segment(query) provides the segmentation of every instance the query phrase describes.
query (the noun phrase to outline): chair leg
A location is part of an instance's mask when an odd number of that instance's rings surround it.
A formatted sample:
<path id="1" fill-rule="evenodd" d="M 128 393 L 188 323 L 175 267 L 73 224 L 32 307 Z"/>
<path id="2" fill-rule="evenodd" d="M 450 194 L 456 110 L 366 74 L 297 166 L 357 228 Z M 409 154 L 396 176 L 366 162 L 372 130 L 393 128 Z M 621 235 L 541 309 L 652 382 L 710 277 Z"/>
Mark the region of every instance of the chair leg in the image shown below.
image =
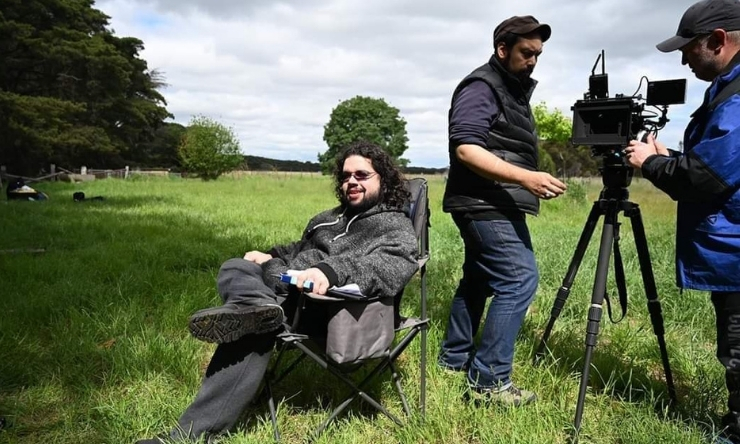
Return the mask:
<path id="1" fill-rule="evenodd" d="M 271 422 L 273 426 L 274 438 L 276 442 L 280 442 L 281 438 L 277 422 L 277 412 L 276 405 L 272 388 L 272 383 L 277 383 L 295 367 L 296 362 L 290 365 L 289 368 L 276 378 L 275 373 L 285 355 L 287 348 L 286 344 L 284 343 L 280 346 L 278 354 L 273 365 L 267 371 L 262 392 L 267 395 L 267 401 Z"/>
<path id="2" fill-rule="evenodd" d="M 427 337 L 428 329 L 427 325 L 423 325 L 421 333 L 421 342 L 420 346 L 421 348 L 420 371 L 420 394 L 419 405 L 420 415 L 422 419 L 425 418 L 426 408 L 426 384 L 427 352 Z"/>
<path id="3" fill-rule="evenodd" d="M 304 344 L 296 343 L 295 345 L 322 367 L 330 371 L 336 377 L 352 389 L 354 393 L 349 397 L 346 403 L 342 403 L 332 414 L 330 418 L 336 417 L 340 413 L 355 399 L 359 396 L 378 410 L 386 415 L 398 425 L 402 427 L 403 423 L 398 418 L 387 410 L 380 404 L 361 389 L 367 384 L 378 374 L 391 364 L 391 359 L 388 357 L 384 358 L 377 366 L 373 368 L 361 383 L 357 385 L 340 371 L 305 346 Z"/>
<path id="4" fill-rule="evenodd" d="M 357 396 L 356 395 L 348 398 L 337 407 L 330 415 L 330 416 L 321 423 L 320 426 L 315 429 L 310 438 L 309 442 L 311 442 L 318 438 L 334 419 L 340 414 L 355 400 Z"/>
<path id="5" fill-rule="evenodd" d="M 283 371 L 276 377 L 273 378 L 273 384 L 276 384 L 283 380 L 286 376 L 294 370 L 299 363 L 305 359 L 305 355 L 301 354 Z"/>
<path id="6" fill-rule="evenodd" d="M 279 443 L 281 439 L 277 422 L 277 416 L 276 407 L 272 390 L 272 386 L 269 380 L 265 381 L 265 389 L 267 393 L 268 397 L 268 406 L 270 413 L 271 421 L 273 426 L 274 436 L 275 441 Z"/>
<path id="7" fill-rule="evenodd" d="M 412 415 L 408 404 L 407 399 L 403 390 L 400 382 L 401 378 L 397 369 L 395 365 L 391 362 L 389 364 L 391 371 L 392 378 L 397 392 L 401 400 L 404 411 L 408 418 Z"/>
<path id="8" fill-rule="evenodd" d="M 357 387 L 351 385 L 355 391 L 355 392 L 339 405 L 321 425 L 313 432 L 311 440 L 312 441 L 318 437 L 345 409 L 359 396 L 364 400 L 370 404 L 376 409 L 387 416 L 390 419 L 399 426 L 403 426 L 403 422 L 385 408 L 371 397 Z"/>
<path id="9" fill-rule="evenodd" d="M 307 438 L 308 442 L 314 442 L 338 416 L 347 409 L 350 404 L 359 397 L 389 418 L 399 426 L 403 426 L 403 422 L 362 389 L 377 376 L 388 368 L 391 373 L 395 389 L 401 399 L 403 409 L 405 414 L 410 417 L 411 413 L 407 398 L 400 383 L 401 378 L 394 361 L 407 347 L 419 332 L 426 336 L 426 325 L 413 328 L 405 338 L 390 351 L 389 355 L 376 365 L 359 384 L 356 384 L 341 371 L 299 341 L 291 344 L 303 352 L 289 367 L 275 379 L 275 365 L 268 374 L 270 378 L 265 387 L 269 396 L 268 402 L 275 433 L 275 440 L 279 442 L 280 438 L 277 425 L 275 405 L 271 386 L 269 381 L 275 382 L 280 380 L 289 373 L 304 357 L 309 357 L 323 368 L 327 370 L 349 387 L 352 391 L 348 397 L 334 409 L 330 415 Z M 423 412 L 425 397 L 425 388 L 422 387 L 420 404 Z M 425 372 L 426 360 L 422 364 L 422 386 L 426 383 Z M 275 363 L 278 364 L 283 353 L 282 349 Z"/>

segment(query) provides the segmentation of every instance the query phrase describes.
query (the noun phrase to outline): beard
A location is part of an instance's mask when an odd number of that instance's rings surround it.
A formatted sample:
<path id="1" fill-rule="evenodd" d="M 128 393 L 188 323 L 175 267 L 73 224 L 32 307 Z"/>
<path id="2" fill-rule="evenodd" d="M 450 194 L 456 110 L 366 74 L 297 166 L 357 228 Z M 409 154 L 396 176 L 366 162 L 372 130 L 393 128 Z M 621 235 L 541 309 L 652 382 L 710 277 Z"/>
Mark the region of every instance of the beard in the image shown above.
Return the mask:
<path id="1" fill-rule="evenodd" d="M 365 191 L 365 195 L 361 201 L 357 203 L 350 202 L 347 196 L 347 193 L 343 193 L 341 201 L 342 205 L 346 208 L 346 214 L 349 216 L 353 216 L 364 212 L 377 205 L 381 202 L 381 196 L 379 192 L 371 194 Z"/>
<path id="2" fill-rule="evenodd" d="M 502 64 L 510 74 L 521 82 L 525 82 L 529 80 L 534 70 L 534 67 L 526 67 L 518 71 L 513 71 L 511 64 L 511 54 L 509 54 L 503 59 Z"/>
<path id="3" fill-rule="evenodd" d="M 533 73 L 533 68 L 525 68 L 521 70 L 517 72 L 515 72 L 510 70 L 509 72 L 516 78 L 521 82 L 524 83 L 530 80 Z"/>
<path id="4" fill-rule="evenodd" d="M 708 51 L 702 51 L 698 56 L 695 63 L 689 64 L 696 77 L 700 80 L 708 82 L 712 82 L 717 75 L 722 71 L 720 65 L 715 57 Z"/>

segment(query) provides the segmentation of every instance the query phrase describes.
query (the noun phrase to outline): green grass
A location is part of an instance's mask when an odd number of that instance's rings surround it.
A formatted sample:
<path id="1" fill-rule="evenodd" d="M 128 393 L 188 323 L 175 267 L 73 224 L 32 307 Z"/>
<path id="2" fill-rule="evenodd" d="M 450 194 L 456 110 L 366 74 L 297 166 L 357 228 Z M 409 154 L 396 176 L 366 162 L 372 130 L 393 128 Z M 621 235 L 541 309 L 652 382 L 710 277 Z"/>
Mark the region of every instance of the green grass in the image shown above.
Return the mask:
<path id="1" fill-rule="evenodd" d="M 38 184 L 52 198 L 46 202 L 1 202 L 0 213 L 0 412 L 13 425 L 0 433 L 0 443 L 125 443 L 169 429 L 193 397 L 214 347 L 188 337 L 186 320 L 194 310 L 218 304 L 214 280 L 220 264 L 230 257 L 296 239 L 311 216 L 336 202 L 327 177 L 261 175 L 206 183 L 181 179 L 103 180 L 82 184 Z M 586 254 L 567 303 L 550 339 L 550 352 L 539 367 L 531 359 L 548 319 L 551 307 L 600 184 L 592 181 L 572 183 L 573 195 L 543 203 L 541 217 L 529 219 L 541 274 L 540 288 L 518 339 L 514 376 L 516 384 L 538 392 L 539 402 L 526 408 L 474 407 L 463 401 L 464 377 L 433 366 L 460 271 L 462 244 L 449 216 L 440 210 L 444 181 L 434 177 L 431 182 L 432 225 L 429 282 L 430 332 L 427 419 L 413 418 L 403 429 L 358 403 L 318 441 L 324 443 L 568 443 L 583 362 L 584 338 L 602 219 Z M 666 336 L 680 403 L 676 410 L 666 408 L 667 395 L 657 343 L 649 321 L 629 220 L 622 216 L 621 240 L 630 304 L 626 319 L 615 325 L 604 318 L 594 356 L 581 434 L 581 443 L 709 443 L 726 400 L 723 370 L 714 357 L 714 316 L 706 293 L 680 292 L 674 287 L 673 260 L 675 204 L 642 180 L 630 186 L 631 199 L 641 206 L 666 325 Z M 316 378 L 316 367 L 305 366 L 278 388 L 284 442 L 297 442 L 319 422 L 344 391 L 331 379 Z M 269 443 L 272 435 L 266 407 L 258 404 L 245 413 L 244 422 L 224 443 Z M 412 400 L 418 400 L 418 341 L 405 353 L 401 367 Z M 371 388 L 398 414 L 402 412 L 387 380 Z M 105 201 L 73 203 L 72 192 L 105 196 Z M 405 299 L 409 312 L 417 307 L 418 285 L 411 285 Z M 612 271 L 608 287 L 610 295 L 616 294 Z M 17 250 L 40 248 L 44 253 L 22 253 Z"/>

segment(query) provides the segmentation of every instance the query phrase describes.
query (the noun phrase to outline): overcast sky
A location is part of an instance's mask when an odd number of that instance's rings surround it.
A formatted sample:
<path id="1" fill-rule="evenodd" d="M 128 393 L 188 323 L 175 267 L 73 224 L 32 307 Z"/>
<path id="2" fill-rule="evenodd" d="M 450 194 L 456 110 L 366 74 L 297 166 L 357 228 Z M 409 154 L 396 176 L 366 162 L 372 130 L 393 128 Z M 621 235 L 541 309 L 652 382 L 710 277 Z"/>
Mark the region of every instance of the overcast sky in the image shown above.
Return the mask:
<path id="1" fill-rule="evenodd" d="M 588 86 L 588 77 L 600 51 L 604 48 L 611 93 L 634 94 L 643 75 L 652 80 L 688 78 L 687 103 L 670 107 L 670 122 L 658 137 L 670 147 L 676 147 L 689 116 L 700 103 L 706 84 L 695 79 L 689 69 L 680 64 L 680 53 L 662 54 L 654 45 L 675 33 L 681 15 L 694 0 L 524 0 L 518 1 L 462 0 L 104 0 L 94 5 L 111 17 L 110 24 L 118 37 L 133 36 L 145 42 L 142 55 L 150 67 L 162 71 L 169 86 L 162 91 L 176 122 L 186 125 L 194 114 L 207 115 L 235 129 L 245 154 L 288 160 L 317 161 L 317 154 L 326 150 L 322 129 L 337 103 L 358 95 L 382 98 L 398 109 L 407 123 L 409 150 L 404 154 L 412 166 L 441 167 L 447 166 L 447 114 L 452 90 L 465 75 L 487 61 L 492 51 L 492 32 L 498 23 L 513 15 L 533 15 L 541 22 L 550 24 L 553 31 L 533 75 L 539 82 L 532 103 L 544 102 L 570 116 L 572 104 L 582 97 Z"/>

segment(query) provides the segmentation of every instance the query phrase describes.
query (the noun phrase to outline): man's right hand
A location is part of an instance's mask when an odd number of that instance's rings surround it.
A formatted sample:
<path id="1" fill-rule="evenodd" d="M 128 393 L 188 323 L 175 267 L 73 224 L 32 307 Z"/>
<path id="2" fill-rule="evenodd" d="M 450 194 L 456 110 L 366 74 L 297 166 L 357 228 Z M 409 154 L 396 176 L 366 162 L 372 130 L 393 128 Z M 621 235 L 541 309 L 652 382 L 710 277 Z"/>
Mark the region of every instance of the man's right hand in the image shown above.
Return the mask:
<path id="1" fill-rule="evenodd" d="M 251 251 L 244 254 L 243 258 L 248 261 L 253 262 L 260 265 L 274 258 L 269 254 L 258 251 Z"/>
<path id="2" fill-rule="evenodd" d="M 564 183 L 550 175 L 549 173 L 536 171 L 529 171 L 524 176 L 520 184 L 537 197 L 543 199 L 551 199 L 559 196 L 563 194 L 567 188 L 567 187 Z"/>

